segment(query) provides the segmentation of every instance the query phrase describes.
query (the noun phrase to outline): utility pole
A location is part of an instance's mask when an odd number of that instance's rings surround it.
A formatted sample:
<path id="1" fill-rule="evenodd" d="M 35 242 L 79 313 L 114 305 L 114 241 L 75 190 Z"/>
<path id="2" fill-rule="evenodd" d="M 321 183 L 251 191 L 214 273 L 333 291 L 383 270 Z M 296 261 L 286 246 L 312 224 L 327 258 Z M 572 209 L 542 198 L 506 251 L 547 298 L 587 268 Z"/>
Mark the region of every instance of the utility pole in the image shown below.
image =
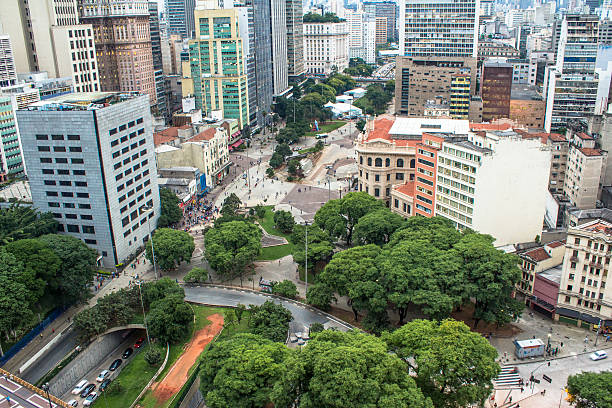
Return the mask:
<path id="1" fill-rule="evenodd" d="M 307 293 L 308 287 L 308 222 L 305 222 L 305 290 Z"/>
<path id="2" fill-rule="evenodd" d="M 158 280 L 158 275 L 156 267 L 156 260 L 155 256 L 154 245 L 151 232 L 149 217 L 148 213 L 147 215 L 147 220 L 149 236 L 149 239 L 151 243 L 152 251 L 153 264 L 154 268 L 155 279 Z M 152 211 L 152 206 L 150 207 L 146 207 L 143 209 L 147 212 Z"/>
<path id="3" fill-rule="evenodd" d="M 140 297 L 142 310 L 143 312 L 143 320 L 145 328 L 147 338 L 147 342 L 150 347 L 150 339 L 147 325 L 146 320 L 146 316 L 144 306 L 141 289 L 141 284 L 142 282 L 140 280 L 136 282 L 139 288 Z"/>
<path id="4" fill-rule="evenodd" d="M 594 346 L 595 348 L 597 345 L 598 339 L 600 332 L 602 323 L 602 319 L 600 317 L 598 325 L 598 329 L 596 333 L 595 341 Z"/>

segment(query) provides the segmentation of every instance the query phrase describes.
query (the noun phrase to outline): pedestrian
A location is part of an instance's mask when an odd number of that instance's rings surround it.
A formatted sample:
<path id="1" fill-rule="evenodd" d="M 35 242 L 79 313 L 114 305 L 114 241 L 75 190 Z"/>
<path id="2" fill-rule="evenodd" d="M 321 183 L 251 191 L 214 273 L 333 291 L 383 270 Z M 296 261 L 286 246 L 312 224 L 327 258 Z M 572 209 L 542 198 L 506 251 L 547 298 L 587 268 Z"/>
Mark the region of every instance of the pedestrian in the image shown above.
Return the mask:
<path id="1" fill-rule="evenodd" d="M 512 403 L 512 396 L 510 396 L 509 399 L 509 403 Z"/>

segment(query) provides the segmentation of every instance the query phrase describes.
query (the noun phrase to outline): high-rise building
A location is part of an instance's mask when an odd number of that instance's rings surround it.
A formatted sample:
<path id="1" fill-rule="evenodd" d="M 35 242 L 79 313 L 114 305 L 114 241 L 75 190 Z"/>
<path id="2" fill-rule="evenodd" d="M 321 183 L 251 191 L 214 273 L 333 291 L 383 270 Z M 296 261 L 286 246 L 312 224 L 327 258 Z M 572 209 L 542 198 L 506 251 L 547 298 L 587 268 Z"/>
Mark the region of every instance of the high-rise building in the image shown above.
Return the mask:
<path id="1" fill-rule="evenodd" d="M 482 120 L 485 122 L 490 122 L 497 119 L 510 117 L 510 102 L 512 86 L 513 70 L 512 64 L 491 62 L 485 62 L 483 67 L 481 97 L 483 102 L 483 107 Z"/>
<path id="2" fill-rule="evenodd" d="M 148 0 L 132 0 L 128 8 L 124 0 L 82 0 L 82 20 L 92 25 L 96 47 L 96 56 L 100 79 L 100 86 L 102 91 L 141 92 L 149 95 L 151 105 L 156 105 L 156 88 L 149 20 Z"/>
<path id="3" fill-rule="evenodd" d="M 348 37 L 349 47 L 349 58 L 360 58 L 370 65 L 376 63 L 376 51 L 378 23 L 378 19 L 371 18 L 362 11 L 347 11 L 345 14 L 349 33 Z M 386 36 L 386 25 L 383 31 Z"/>
<path id="4" fill-rule="evenodd" d="M 467 90 L 470 96 L 474 95 L 476 79 L 476 59 L 469 57 L 403 57 L 399 56 L 396 61 L 395 112 L 400 115 L 415 117 L 423 117 L 425 104 L 429 101 L 440 97 L 447 101 L 455 101 L 455 105 L 451 107 L 451 111 L 456 113 L 458 118 L 463 118 L 463 111 L 459 107 L 460 101 L 465 102 L 465 91 Z M 465 74 L 469 77 L 467 81 L 462 79 L 460 84 L 458 78 L 465 78 Z"/>
<path id="5" fill-rule="evenodd" d="M 77 92 L 87 91 L 94 92 L 100 90 L 96 57 L 96 49 L 91 25 L 80 23 L 76 0 L 49 0 L 29 3 L 17 0 L 4 0 L 2 4 L 2 13 L 0 13 L 0 24 L 4 34 L 9 35 L 12 46 L 16 71 L 21 73 L 45 71 L 53 78 L 71 77 Z"/>
<path id="6" fill-rule="evenodd" d="M 477 57 L 478 39 L 478 28 L 479 0 L 400 0 L 399 31 L 400 55 L 415 57 L 439 56 L 448 57 Z"/>
<path id="7" fill-rule="evenodd" d="M 235 9 L 219 9 L 213 0 L 200 2 L 195 11 L 196 31 L 195 39 L 189 42 L 189 73 L 183 72 L 183 95 L 194 94 L 196 101 L 196 107 L 208 115 L 214 111 L 221 110 L 224 118 L 237 119 L 240 129 L 249 124 L 248 85 L 243 44 L 246 40 L 240 37 L 239 24 L 239 12 Z M 218 57 L 223 52 L 223 58 Z"/>
<path id="8" fill-rule="evenodd" d="M 179 34 L 186 38 L 191 38 L 195 30 L 194 12 L 196 4 L 196 0 L 165 0 L 165 13 L 167 30 L 168 34 Z"/>
<path id="9" fill-rule="evenodd" d="M 287 38 L 288 78 L 298 80 L 302 79 L 305 73 L 304 60 L 304 38 L 302 0 L 286 0 L 286 16 Z"/>
<path id="10" fill-rule="evenodd" d="M 161 46 L 161 40 L 158 5 L 157 1 L 149 1 L 149 21 L 151 42 L 156 96 L 156 110 L 158 115 L 163 117 L 166 122 L 170 119 L 170 115 L 167 96 L 166 94 L 165 77 L 163 71 L 163 62 Z"/>
<path id="11" fill-rule="evenodd" d="M 81 93 L 64 95 L 31 105 L 25 110 L 16 111 L 23 143 L 24 159 L 28 169 L 33 205 L 42 212 L 51 212 L 58 222 L 60 231 L 81 239 L 101 255 L 101 264 L 111 267 L 123 261 L 144 244 L 160 213 L 160 207 L 149 100 L 146 95 L 136 96 L 114 93 Z"/>
<path id="12" fill-rule="evenodd" d="M 471 97 L 470 91 L 471 85 L 471 76 L 468 74 L 457 74 L 452 76 L 450 94 L 450 109 L 449 113 L 452 119 L 469 119 L 469 113 Z"/>
<path id="13" fill-rule="evenodd" d="M 398 35 L 397 27 L 399 10 L 397 3 L 394 1 L 365 1 L 363 4 L 363 10 L 369 16 L 373 18 L 379 17 L 382 18 L 386 18 L 386 37 L 388 41 L 397 41 Z"/>
<path id="14" fill-rule="evenodd" d="M 565 128 L 570 120 L 583 119 L 594 112 L 597 99 L 597 91 L 599 84 L 598 75 L 595 70 L 598 46 L 598 29 L 599 21 L 597 15 L 566 15 L 563 21 L 556 57 L 557 65 L 548 69 L 548 79 L 545 84 L 545 91 L 547 102 L 545 125 L 546 130 Z"/>
<path id="15" fill-rule="evenodd" d="M 387 18 L 388 17 L 375 17 L 374 22 L 375 20 L 375 42 L 378 46 L 378 44 L 386 44 L 388 41 Z"/>
<path id="16" fill-rule="evenodd" d="M 7 179 L 24 177 L 25 173 L 19 135 L 14 112 L 10 96 L 0 94 L 0 181 L 6 181 Z"/>
<path id="17" fill-rule="evenodd" d="M 289 89 L 288 84 L 288 66 L 287 37 L 286 14 L 286 0 L 266 0 L 270 2 L 270 20 L 269 24 L 270 34 L 272 41 L 272 63 L 274 82 L 274 96 L 281 96 L 286 94 Z"/>
<path id="18" fill-rule="evenodd" d="M 330 75 L 335 68 L 339 73 L 348 67 L 349 57 L 349 52 L 348 29 L 346 22 L 339 22 L 335 23 L 329 22 L 322 23 L 308 22 L 304 22 L 304 56 L 306 69 L 309 74 L 322 75 Z"/>
<path id="19" fill-rule="evenodd" d="M 0 34 L 0 88 L 17 84 L 17 77 L 15 67 L 15 63 L 9 35 L 4 35 Z"/>

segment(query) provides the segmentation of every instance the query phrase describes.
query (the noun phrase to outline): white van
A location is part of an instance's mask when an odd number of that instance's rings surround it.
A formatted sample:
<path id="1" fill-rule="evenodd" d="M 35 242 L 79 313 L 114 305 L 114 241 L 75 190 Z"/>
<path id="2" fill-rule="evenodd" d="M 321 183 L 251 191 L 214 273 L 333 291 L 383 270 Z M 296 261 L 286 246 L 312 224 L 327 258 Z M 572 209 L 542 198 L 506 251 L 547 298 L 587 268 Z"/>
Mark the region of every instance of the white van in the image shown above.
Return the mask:
<path id="1" fill-rule="evenodd" d="M 78 395 L 88 384 L 88 381 L 85 379 L 79 382 L 72 391 L 73 396 L 74 395 Z"/>

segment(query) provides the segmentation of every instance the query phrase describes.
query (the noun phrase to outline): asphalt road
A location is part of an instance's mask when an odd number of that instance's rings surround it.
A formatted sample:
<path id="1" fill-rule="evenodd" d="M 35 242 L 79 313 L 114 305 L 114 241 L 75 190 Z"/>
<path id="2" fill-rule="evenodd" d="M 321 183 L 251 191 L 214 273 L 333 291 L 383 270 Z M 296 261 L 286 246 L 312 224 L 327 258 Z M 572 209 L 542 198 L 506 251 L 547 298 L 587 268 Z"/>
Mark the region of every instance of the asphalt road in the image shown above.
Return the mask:
<path id="1" fill-rule="evenodd" d="M 321 312 L 287 300 L 281 300 L 276 297 L 257 292 L 246 290 L 223 288 L 211 286 L 199 286 L 191 287 L 185 286 L 186 300 L 191 302 L 219 306 L 237 306 L 238 304 L 251 305 L 262 305 L 266 300 L 270 300 L 285 307 L 290 310 L 293 316 L 293 320 L 291 325 L 292 329 L 298 329 L 300 325 L 308 327 L 313 323 L 317 322 L 323 324 L 325 328 L 334 327 L 345 331 L 351 328 L 349 325 L 339 320 L 332 319 L 327 315 Z"/>
<path id="2" fill-rule="evenodd" d="M 39 359 L 19 376 L 33 385 L 58 364 L 77 344 L 77 334 L 70 328 L 60 339 L 57 344 L 52 347 L 45 353 Z"/>

